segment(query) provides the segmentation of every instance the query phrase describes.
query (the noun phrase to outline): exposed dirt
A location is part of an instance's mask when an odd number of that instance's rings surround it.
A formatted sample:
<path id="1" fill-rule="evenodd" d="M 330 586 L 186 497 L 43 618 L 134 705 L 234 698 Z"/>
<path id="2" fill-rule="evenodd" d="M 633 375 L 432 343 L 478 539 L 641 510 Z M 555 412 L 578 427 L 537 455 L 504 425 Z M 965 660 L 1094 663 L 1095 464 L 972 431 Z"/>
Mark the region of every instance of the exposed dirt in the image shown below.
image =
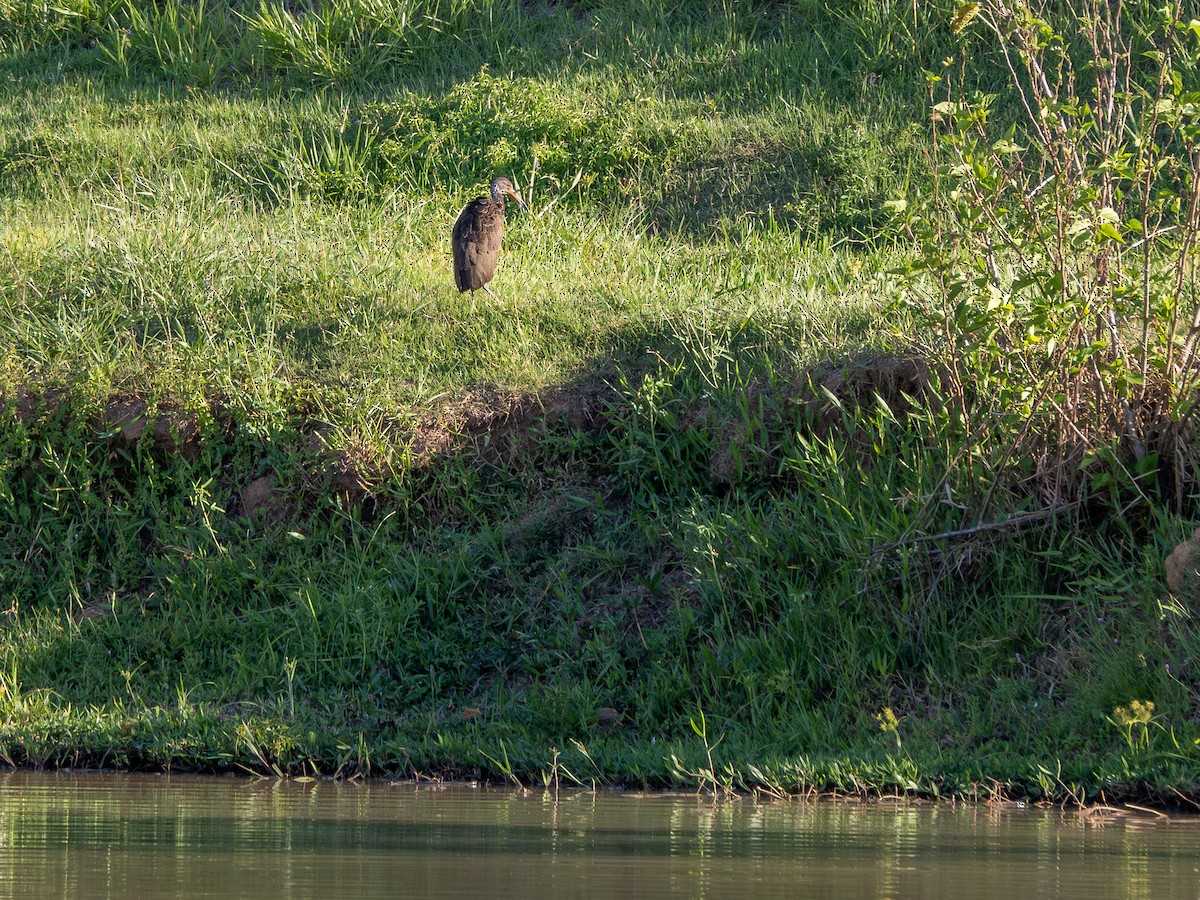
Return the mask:
<path id="1" fill-rule="evenodd" d="M 153 413 L 145 401 L 137 397 L 125 397 L 112 400 L 107 406 L 102 421 L 96 425 L 104 431 L 112 433 L 117 441 L 127 446 L 133 446 L 147 434 L 155 447 L 167 454 L 177 454 L 190 461 L 197 459 L 200 453 L 200 427 L 198 415 L 167 406 Z"/>
<path id="2" fill-rule="evenodd" d="M 537 394 L 491 388 L 474 389 L 415 418 L 394 424 L 398 444 L 407 447 L 409 461 L 419 471 L 450 457 L 472 456 L 499 465 L 510 463 L 546 431 L 564 429 L 599 435 L 609 424 L 611 412 L 621 404 L 617 392 L 604 386 L 556 388 Z M 824 431 L 840 429 L 842 413 L 828 395 L 849 406 L 871 403 L 879 396 L 900 418 L 929 387 L 930 365 L 921 359 L 876 357 L 808 374 L 766 398 L 766 386 L 752 387 L 750 401 L 756 405 L 761 393 L 766 416 L 794 415 L 799 406 L 813 426 Z M 318 422 L 302 423 L 298 429 L 313 460 L 305 485 L 285 485 L 274 472 L 232 488 L 240 499 L 240 513 L 258 522 L 279 522 L 299 507 L 301 493 L 328 492 L 347 504 L 361 504 L 374 496 L 389 476 L 388 463 L 375 454 L 328 446 L 328 426 Z M 90 423 L 96 434 L 127 450 L 140 445 L 164 456 L 178 455 L 192 462 L 200 457 L 204 437 L 199 416 L 165 400 L 152 405 L 138 395 L 113 397 Z M 685 413 L 681 426 L 704 431 L 716 437 L 710 475 L 715 485 L 731 485 L 745 466 L 743 451 L 750 438 L 742 419 L 723 417 L 715 410 L 702 406 Z M 10 401 L 0 396 L 0 408 L 13 407 L 18 421 L 28 424 L 59 412 L 71 399 L 66 391 L 25 389 Z M 212 433 L 235 434 L 238 425 L 217 400 L 207 410 L 218 426 Z"/>
<path id="3" fill-rule="evenodd" d="M 420 463 L 439 457 L 468 451 L 489 458 L 503 457 L 534 432 L 557 426 L 591 432 L 599 432 L 606 424 L 605 409 L 618 398 L 610 389 L 581 389 L 561 388 L 538 394 L 484 388 L 475 390 L 428 413 L 422 418 L 412 434 L 411 451 L 415 462 Z"/>
<path id="4" fill-rule="evenodd" d="M 556 388 L 541 394 L 480 388 L 426 411 L 416 419 L 395 423 L 396 445 L 406 448 L 409 461 L 416 471 L 430 470 L 446 459 L 467 456 L 500 465 L 507 464 L 547 430 L 567 428 L 596 434 L 607 425 L 605 410 L 616 401 L 616 394 L 607 389 Z M 329 447 L 324 426 L 312 423 L 301 429 L 309 434 L 308 449 L 324 461 L 314 479 L 319 490 L 322 485 L 347 504 L 367 503 L 389 476 L 389 464 L 377 455 L 359 450 Z"/>
<path id="5" fill-rule="evenodd" d="M 935 367 L 930 361 L 917 357 L 872 356 L 862 358 L 844 366 L 819 369 L 811 378 L 812 388 L 799 393 L 795 401 L 806 405 L 816 420 L 827 426 L 840 425 L 841 414 L 830 400 L 830 394 L 845 406 L 871 406 L 877 397 L 884 402 L 895 417 L 901 420 L 913 410 L 914 402 L 928 395 Z"/>
<path id="6" fill-rule="evenodd" d="M 15 417 L 17 421 L 23 424 L 27 424 L 40 417 L 52 414 L 57 411 L 68 398 L 67 392 L 60 389 L 52 389 L 42 392 L 26 388 L 18 392 L 14 406 Z M 0 409 L 4 408 L 7 404 L 0 401 Z"/>

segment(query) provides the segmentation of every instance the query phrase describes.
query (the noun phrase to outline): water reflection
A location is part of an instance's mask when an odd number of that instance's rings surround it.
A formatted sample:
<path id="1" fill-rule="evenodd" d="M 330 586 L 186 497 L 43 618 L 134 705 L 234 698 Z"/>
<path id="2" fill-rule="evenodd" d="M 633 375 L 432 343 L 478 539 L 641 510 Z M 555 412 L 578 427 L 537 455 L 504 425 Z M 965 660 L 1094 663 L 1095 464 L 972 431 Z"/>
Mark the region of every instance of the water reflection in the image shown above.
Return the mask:
<path id="1" fill-rule="evenodd" d="M 895 804 L 714 802 L 689 795 L 562 794 L 435 786 L 277 782 L 222 778 L 12 772 L 0 774 L 0 886 L 0 896 L 73 897 L 259 896 L 264 897 L 400 896 L 645 897 L 811 896 L 834 897 L 1147 897 L 1196 896 L 1200 878 L 1200 818 L 1110 818 L 1006 807 Z"/>

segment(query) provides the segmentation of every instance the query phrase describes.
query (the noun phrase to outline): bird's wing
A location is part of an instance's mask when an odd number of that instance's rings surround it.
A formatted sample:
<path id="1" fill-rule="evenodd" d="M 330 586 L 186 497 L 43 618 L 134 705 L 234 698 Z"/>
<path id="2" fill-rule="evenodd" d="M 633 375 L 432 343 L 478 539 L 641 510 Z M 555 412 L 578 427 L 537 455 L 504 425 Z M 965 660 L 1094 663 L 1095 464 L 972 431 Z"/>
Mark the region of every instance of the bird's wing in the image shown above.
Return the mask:
<path id="1" fill-rule="evenodd" d="M 467 206 L 460 215 L 452 235 L 455 263 L 456 283 L 460 291 L 477 289 L 490 281 L 495 272 L 502 240 L 504 224 L 503 207 L 495 205 L 485 198 L 481 198 Z"/>
<path id="2" fill-rule="evenodd" d="M 471 284 L 471 264 L 468 258 L 468 245 L 473 239 L 479 201 L 477 200 L 466 205 L 460 213 L 453 227 L 452 234 L 452 247 L 454 263 L 454 273 L 456 286 L 459 291 L 471 290 L 479 286 Z"/>

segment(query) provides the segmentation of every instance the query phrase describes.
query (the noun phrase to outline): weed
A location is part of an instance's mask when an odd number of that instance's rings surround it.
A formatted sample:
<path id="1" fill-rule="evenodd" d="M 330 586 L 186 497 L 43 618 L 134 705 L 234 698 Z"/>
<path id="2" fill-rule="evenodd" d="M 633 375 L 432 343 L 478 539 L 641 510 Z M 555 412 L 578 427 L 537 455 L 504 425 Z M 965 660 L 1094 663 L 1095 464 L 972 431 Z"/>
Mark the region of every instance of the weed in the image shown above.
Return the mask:
<path id="1" fill-rule="evenodd" d="M 899 733 L 899 721 L 891 707 L 886 707 L 880 712 L 874 716 L 880 730 L 886 734 L 890 734 L 894 737 L 897 754 L 901 751 L 901 741 Z"/>
<path id="2" fill-rule="evenodd" d="M 1128 705 L 1115 707 L 1108 721 L 1123 732 L 1123 736 L 1131 751 L 1146 750 L 1150 745 L 1149 727 L 1154 721 L 1155 704 L 1149 701 L 1133 700 Z"/>

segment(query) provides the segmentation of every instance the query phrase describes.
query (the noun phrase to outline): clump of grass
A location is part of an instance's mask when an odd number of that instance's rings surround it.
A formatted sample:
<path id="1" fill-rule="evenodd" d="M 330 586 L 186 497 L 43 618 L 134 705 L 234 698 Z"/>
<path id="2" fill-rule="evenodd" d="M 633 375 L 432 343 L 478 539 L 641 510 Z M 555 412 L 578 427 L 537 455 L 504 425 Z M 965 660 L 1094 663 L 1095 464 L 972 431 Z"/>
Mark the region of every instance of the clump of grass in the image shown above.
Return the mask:
<path id="1" fill-rule="evenodd" d="M 241 45 L 242 35 L 224 4 L 170 0 L 148 5 L 136 0 L 112 0 L 102 21 L 104 27 L 97 40 L 107 65 L 119 74 L 126 75 L 135 70 L 150 70 L 182 84 L 206 86 L 228 76 L 238 67 L 244 64 L 245 52 Z"/>
<path id="2" fill-rule="evenodd" d="M 1155 703 L 1134 699 L 1127 705 L 1115 707 L 1109 720 L 1112 724 L 1123 732 L 1125 739 L 1131 750 L 1136 748 L 1145 749 L 1149 744 L 1149 726 L 1154 720 Z"/>
<path id="3" fill-rule="evenodd" d="M 459 34 L 476 21 L 491 18 L 493 3 L 458 0 L 406 0 L 398 3 L 385 0 L 333 0 L 296 5 L 263 0 L 257 10 L 245 16 L 248 31 L 261 45 L 266 64 L 276 70 L 316 82 L 328 84 L 369 81 L 404 65 L 420 52 L 433 52 L 437 40 L 448 40 L 448 35 Z"/>
<path id="4" fill-rule="evenodd" d="M 456 181 L 470 183 L 488 180 L 494 172 L 537 173 L 541 191 L 563 191 L 578 183 L 584 190 L 591 188 L 597 198 L 609 198 L 643 179 L 653 180 L 669 169 L 678 138 L 672 128 L 647 116 L 647 97 L 633 96 L 612 100 L 579 94 L 566 96 L 554 87 L 531 78 L 501 78 L 484 70 L 458 84 L 442 98 L 430 99 L 411 94 L 399 102 L 372 105 L 361 110 L 361 127 L 378 137 L 377 153 L 385 181 L 402 180 L 418 186 Z"/>
<path id="5" fill-rule="evenodd" d="M 116 4 L 115 0 L 66 0 L 56 3 L 49 3 L 38 0 L 5 0 L 0 5 L 0 47 L 23 53 L 31 53 L 62 42 L 82 42 L 92 36 L 101 22 L 106 19 Z"/>

